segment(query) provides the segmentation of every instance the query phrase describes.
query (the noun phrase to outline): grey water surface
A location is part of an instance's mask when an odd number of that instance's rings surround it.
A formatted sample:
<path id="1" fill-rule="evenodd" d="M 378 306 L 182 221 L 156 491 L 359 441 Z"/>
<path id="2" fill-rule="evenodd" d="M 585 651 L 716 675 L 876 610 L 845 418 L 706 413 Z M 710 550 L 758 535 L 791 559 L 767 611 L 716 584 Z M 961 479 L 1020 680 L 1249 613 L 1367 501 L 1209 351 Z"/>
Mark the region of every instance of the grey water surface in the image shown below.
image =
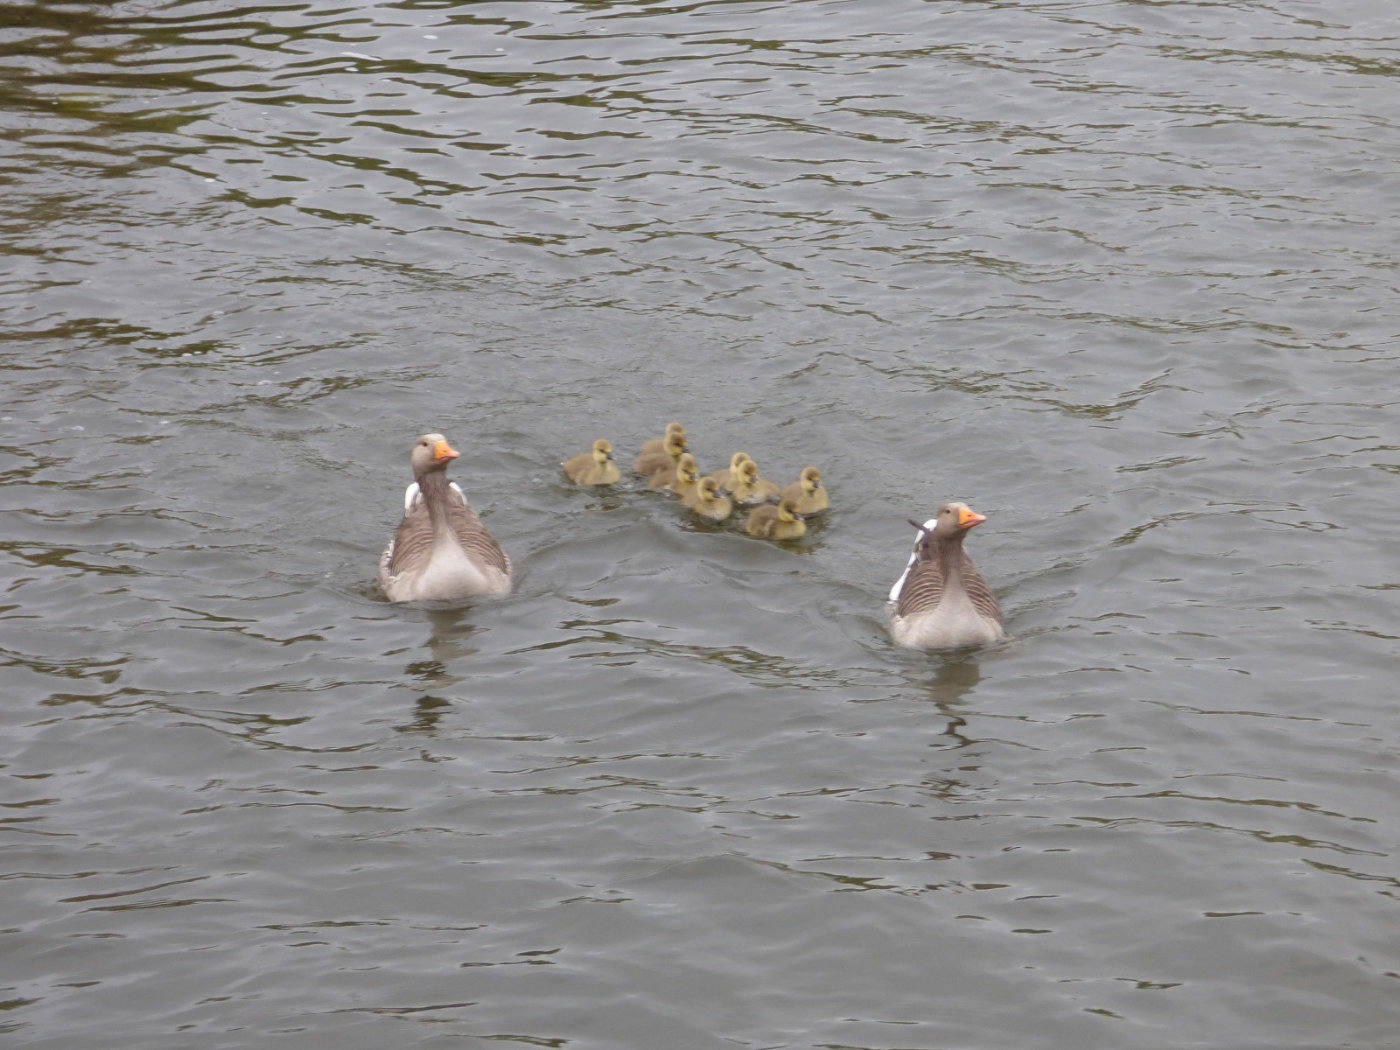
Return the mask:
<path id="1" fill-rule="evenodd" d="M 1392 0 L 582 2 L 48 0 L 0 5 L 0 217 L 5 235 L 0 372 L 0 1033 L 25 1048 L 557 1047 L 572 1050 L 1400 1047 L 1400 698 L 1396 694 L 1400 493 L 1400 30 Z M 607 435 L 624 461 L 675 418 L 711 470 L 742 447 L 778 482 L 820 465 L 835 507 L 800 543 L 776 545 L 693 523 L 635 479 L 604 493 L 571 489 L 557 464 Z M 398 519 L 412 438 L 439 429 L 464 453 L 451 471 L 517 563 L 517 593 L 500 601 L 430 609 L 387 604 L 372 581 L 379 552 Z M 988 516 L 968 545 L 1008 613 L 1004 645 L 938 657 L 892 647 L 882 605 L 922 518 L 957 497 Z"/>

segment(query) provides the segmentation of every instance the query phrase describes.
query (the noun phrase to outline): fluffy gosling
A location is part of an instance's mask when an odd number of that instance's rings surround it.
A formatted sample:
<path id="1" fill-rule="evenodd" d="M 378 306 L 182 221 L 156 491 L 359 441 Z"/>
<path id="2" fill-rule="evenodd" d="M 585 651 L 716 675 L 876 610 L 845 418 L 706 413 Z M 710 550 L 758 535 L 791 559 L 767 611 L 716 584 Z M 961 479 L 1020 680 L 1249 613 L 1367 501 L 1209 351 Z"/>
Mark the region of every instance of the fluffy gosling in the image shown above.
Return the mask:
<path id="1" fill-rule="evenodd" d="M 649 481 L 649 488 L 665 488 L 684 499 L 695 487 L 698 481 L 698 465 L 694 455 L 685 451 L 677 460 L 674 469 L 657 472 Z"/>
<path id="2" fill-rule="evenodd" d="M 733 511 L 733 501 L 723 492 L 713 478 L 707 477 L 699 480 L 691 493 L 684 498 L 685 506 L 692 512 L 703 519 L 714 522 L 722 522 L 728 519 Z"/>
<path id="3" fill-rule="evenodd" d="M 641 454 L 661 452 L 664 448 L 666 439 L 677 433 L 682 437 L 686 436 L 685 428 L 680 422 L 670 422 L 667 426 L 663 437 L 650 439 L 644 442 L 640 450 Z"/>
<path id="4" fill-rule="evenodd" d="M 782 497 L 793 499 L 799 514 L 809 516 L 826 511 L 829 507 L 829 492 L 823 485 L 820 472 L 815 466 L 808 466 L 802 470 L 799 480 L 785 487 L 782 491 Z"/>
<path id="5" fill-rule="evenodd" d="M 747 452 L 739 451 L 733 454 L 729 466 L 718 471 L 713 472 L 707 476 L 715 480 L 721 488 L 726 488 L 732 483 L 741 464 L 750 458 Z"/>
<path id="6" fill-rule="evenodd" d="M 750 514 L 745 526 L 745 531 L 752 536 L 777 540 L 789 540 L 802 536 L 806 530 L 805 523 L 796 511 L 794 500 L 785 497 L 777 504 L 766 503 L 755 508 Z"/>
<path id="7" fill-rule="evenodd" d="M 649 477 L 662 470 L 673 470 L 676 462 L 682 453 L 686 451 L 686 436 L 682 433 L 673 433 L 664 438 L 662 449 L 639 455 L 633 465 L 634 472 Z"/>
<path id="8" fill-rule="evenodd" d="M 600 438 L 594 442 L 591 451 L 574 456 L 562 464 L 564 471 L 573 483 L 581 485 L 610 485 L 620 481 L 620 472 L 613 460 L 611 443 L 606 439 Z"/>
<path id="9" fill-rule="evenodd" d="M 759 476 L 757 463 L 751 457 L 739 464 L 736 474 L 728 487 L 736 503 L 741 505 L 750 506 L 771 501 L 780 497 L 780 491 L 775 484 Z"/>

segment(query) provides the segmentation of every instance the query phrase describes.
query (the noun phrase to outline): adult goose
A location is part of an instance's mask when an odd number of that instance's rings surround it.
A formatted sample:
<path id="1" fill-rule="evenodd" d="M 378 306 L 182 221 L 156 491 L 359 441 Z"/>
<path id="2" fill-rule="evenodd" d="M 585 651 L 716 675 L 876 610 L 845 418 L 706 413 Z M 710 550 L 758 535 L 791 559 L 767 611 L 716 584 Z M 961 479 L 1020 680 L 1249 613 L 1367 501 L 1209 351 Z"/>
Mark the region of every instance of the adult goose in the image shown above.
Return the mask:
<path id="1" fill-rule="evenodd" d="M 917 649 L 948 649 L 984 644 L 1004 637 L 1002 612 L 995 596 L 963 547 L 966 532 L 987 519 L 963 503 L 951 502 L 941 507 L 936 517 L 921 524 L 910 520 L 919 531 L 906 569 L 890 590 L 890 631 L 896 644 Z"/>
<path id="2" fill-rule="evenodd" d="M 500 596 L 511 592 L 511 561 L 468 503 L 462 490 L 446 478 L 446 465 L 460 455 L 441 434 L 420 435 L 413 448 L 410 461 L 416 481 L 405 490 L 403 519 L 380 559 L 378 581 L 391 601 L 450 600 L 479 595 Z"/>

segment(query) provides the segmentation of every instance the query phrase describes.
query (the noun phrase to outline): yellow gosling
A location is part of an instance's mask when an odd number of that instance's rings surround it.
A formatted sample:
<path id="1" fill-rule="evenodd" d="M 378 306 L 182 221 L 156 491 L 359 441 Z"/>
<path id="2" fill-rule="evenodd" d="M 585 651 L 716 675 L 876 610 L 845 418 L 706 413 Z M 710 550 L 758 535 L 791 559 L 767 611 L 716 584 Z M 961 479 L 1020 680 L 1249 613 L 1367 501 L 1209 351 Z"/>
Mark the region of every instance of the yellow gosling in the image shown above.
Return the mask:
<path id="1" fill-rule="evenodd" d="M 678 434 L 682 437 L 686 437 L 685 427 L 680 422 L 670 422 L 667 426 L 663 437 L 647 440 L 641 447 L 640 454 L 654 453 L 662 451 L 665 445 L 665 440 L 674 434 Z"/>
<path id="2" fill-rule="evenodd" d="M 798 513 L 808 516 L 826 511 L 829 507 L 829 494 L 822 482 L 820 471 L 815 466 L 808 466 L 802 470 L 799 480 L 785 487 L 782 491 L 782 497 L 794 499 Z"/>
<path id="3" fill-rule="evenodd" d="M 780 491 L 775 484 L 759 476 L 757 463 L 750 457 L 740 464 L 737 473 L 728 487 L 736 503 L 747 506 L 763 503 L 780 498 Z"/>
<path id="4" fill-rule="evenodd" d="M 670 434 L 664 439 L 662 448 L 656 451 L 639 455 L 633 465 L 634 473 L 650 476 L 664 470 L 674 470 L 675 463 L 687 447 L 686 436 L 682 433 Z"/>
<path id="5" fill-rule="evenodd" d="M 729 466 L 721 470 L 713 472 L 707 476 L 715 480 L 722 489 L 729 486 L 740 465 L 750 458 L 747 452 L 739 451 L 733 454 Z"/>
<path id="6" fill-rule="evenodd" d="M 794 501 L 786 498 L 777 504 L 767 503 L 757 507 L 751 512 L 745 526 L 745 531 L 752 536 L 777 540 L 790 540 L 802 536 L 806 530 L 805 523 L 796 511 Z"/>
<path id="7" fill-rule="evenodd" d="M 694 489 L 684 500 L 685 504 L 693 513 L 702 518 L 714 522 L 721 522 L 727 520 L 733 512 L 733 501 L 722 492 L 713 478 L 707 477 L 699 480 Z"/>
<path id="8" fill-rule="evenodd" d="M 562 464 L 564 471 L 571 481 L 580 485 L 610 485 L 620 481 L 620 471 L 613 460 L 611 443 L 606 439 L 600 438 L 594 442 L 591 451 L 574 456 Z"/>
<path id="9" fill-rule="evenodd" d="M 672 476 L 667 482 L 666 487 L 683 499 L 694 491 L 699 479 L 697 461 L 691 453 L 685 452 L 678 459 Z"/>

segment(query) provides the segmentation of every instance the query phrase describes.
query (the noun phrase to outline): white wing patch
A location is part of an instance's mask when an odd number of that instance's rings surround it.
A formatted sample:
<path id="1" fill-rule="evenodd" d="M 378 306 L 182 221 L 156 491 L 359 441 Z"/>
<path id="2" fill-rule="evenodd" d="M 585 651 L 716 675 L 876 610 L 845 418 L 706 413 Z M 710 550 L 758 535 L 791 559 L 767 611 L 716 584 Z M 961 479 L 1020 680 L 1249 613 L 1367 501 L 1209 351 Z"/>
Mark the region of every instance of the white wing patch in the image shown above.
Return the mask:
<path id="1" fill-rule="evenodd" d="M 415 481 L 406 488 L 404 496 L 404 514 L 407 516 L 421 496 L 419 485 Z M 455 482 L 449 482 L 449 487 L 460 499 L 464 506 L 469 505 L 464 492 Z"/>
<path id="2" fill-rule="evenodd" d="M 916 564 L 918 545 L 923 535 L 923 531 L 916 533 L 915 545 L 904 571 L 892 587 L 888 599 L 891 604 L 897 602 L 900 593 L 910 573 Z M 930 519 L 924 523 L 924 530 L 931 532 L 937 523 L 937 519 Z"/>
<path id="3" fill-rule="evenodd" d="M 893 603 L 897 602 L 900 593 L 905 583 L 910 572 L 916 564 L 917 557 L 917 553 L 911 553 L 908 563 L 902 574 L 893 585 L 889 593 L 888 602 Z"/>

